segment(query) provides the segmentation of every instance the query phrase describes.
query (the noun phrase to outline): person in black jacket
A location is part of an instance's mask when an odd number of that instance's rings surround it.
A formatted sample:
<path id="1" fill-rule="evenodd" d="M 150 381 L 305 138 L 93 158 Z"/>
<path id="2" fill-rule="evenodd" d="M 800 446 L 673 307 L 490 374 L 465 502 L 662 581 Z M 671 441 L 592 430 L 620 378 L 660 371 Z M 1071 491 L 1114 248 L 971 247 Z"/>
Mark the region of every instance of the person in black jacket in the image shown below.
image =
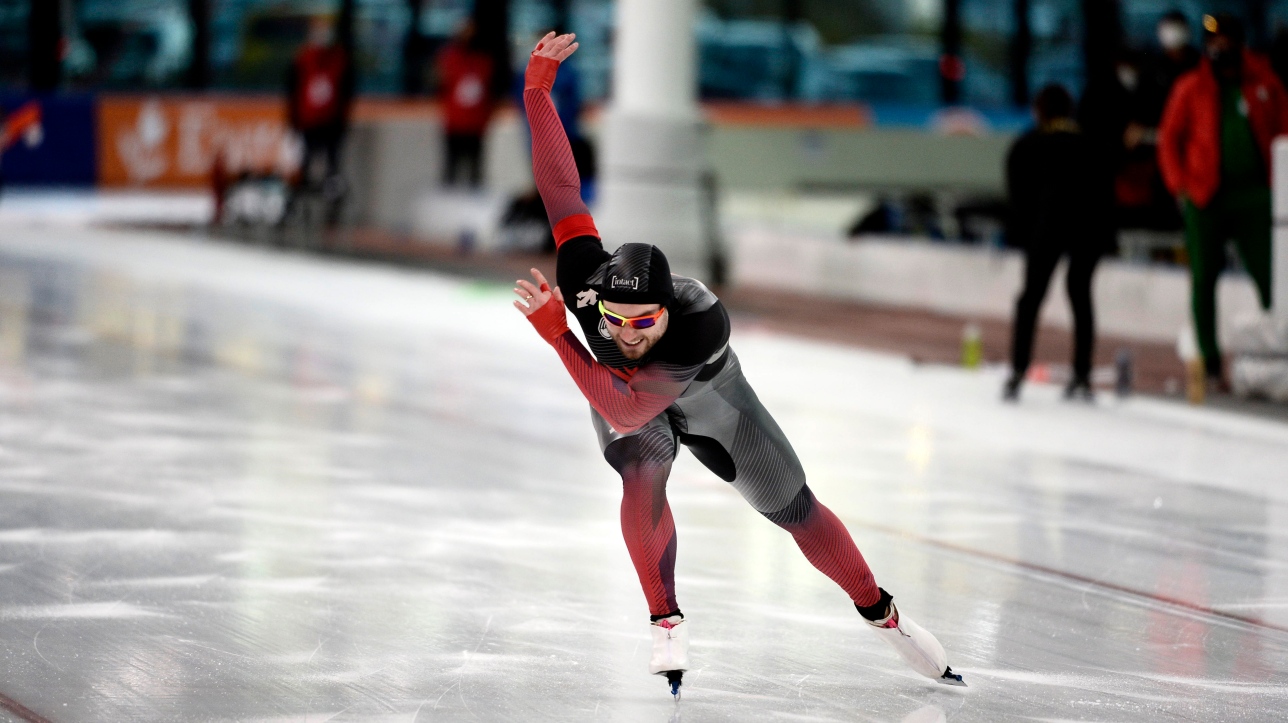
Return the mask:
<path id="1" fill-rule="evenodd" d="M 1030 364 L 1037 316 L 1056 266 L 1061 258 L 1068 255 L 1067 289 L 1073 311 L 1075 343 L 1072 378 L 1065 390 L 1066 398 L 1092 399 L 1090 376 L 1094 337 L 1094 317 L 1090 286 L 1098 260 L 1113 242 L 1112 189 L 1096 147 L 1081 132 L 1073 118 L 1074 104 L 1069 92 L 1055 83 L 1040 90 L 1033 107 L 1038 126 L 1021 136 L 1012 147 L 1007 158 L 1007 180 L 1010 210 L 1009 242 L 1025 251 L 1025 283 L 1016 305 L 1012 345 L 1012 373 L 1004 388 L 1004 399 L 1015 402 Z"/>

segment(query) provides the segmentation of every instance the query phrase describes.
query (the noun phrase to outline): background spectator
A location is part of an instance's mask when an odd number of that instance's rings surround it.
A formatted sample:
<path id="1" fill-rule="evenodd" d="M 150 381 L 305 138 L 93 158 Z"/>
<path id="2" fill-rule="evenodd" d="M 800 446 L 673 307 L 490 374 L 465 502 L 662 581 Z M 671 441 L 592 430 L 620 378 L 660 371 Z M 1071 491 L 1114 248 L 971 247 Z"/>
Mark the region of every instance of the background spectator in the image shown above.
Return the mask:
<path id="1" fill-rule="evenodd" d="M 1073 312 L 1075 342 L 1072 378 L 1065 390 L 1066 397 L 1091 398 L 1090 375 L 1095 332 L 1090 283 L 1099 259 L 1113 239 L 1109 184 L 1090 140 L 1073 119 L 1073 101 L 1067 90 L 1055 84 L 1044 87 L 1037 96 L 1033 108 L 1038 125 L 1015 141 L 1007 160 L 1007 181 L 1010 210 L 1008 238 L 1025 251 L 1025 282 L 1016 304 L 1012 344 L 1012 373 L 1004 388 L 1004 399 L 1016 401 L 1030 363 L 1037 317 L 1055 267 L 1064 255 L 1070 258 L 1066 286 Z"/>
<path id="2" fill-rule="evenodd" d="M 1225 241 L 1234 240 L 1243 263 L 1254 281 L 1264 309 L 1271 304 L 1270 269 L 1271 194 L 1269 185 L 1270 145 L 1274 137 L 1288 131 L 1288 96 L 1266 60 L 1245 48 L 1243 26 L 1231 15 L 1204 16 L 1204 56 L 1199 65 L 1178 80 L 1166 106 L 1160 129 L 1159 160 L 1167 187 L 1181 199 L 1192 284 L 1192 307 L 1195 329 L 1210 387 L 1226 388 L 1215 326 L 1215 293 L 1218 276 L 1226 263 Z"/>
<path id="3" fill-rule="evenodd" d="M 351 44 L 342 37 L 338 39 L 330 23 L 325 18 L 317 17 L 311 20 L 307 42 L 294 59 L 288 73 L 287 89 L 288 117 L 291 128 L 301 136 L 304 147 L 300 176 L 292 195 L 292 204 L 296 201 L 300 190 L 329 181 L 327 190 L 333 202 L 342 192 L 343 186 L 339 173 L 339 154 L 347 130 L 354 91 L 354 78 Z M 336 206 L 332 205 L 329 222 L 336 222 Z M 324 169 L 319 173 L 316 166 L 321 161 Z M 343 27 L 346 21 L 342 16 L 339 26 Z"/>
<path id="4" fill-rule="evenodd" d="M 474 20 L 469 20 L 464 24 L 453 39 L 439 54 L 437 64 L 445 127 L 445 163 L 444 184 L 455 185 L 463 172 L 467 187 L 478 188 L 482 181 L 483 140 L 495 106 L 494 81 L 494 58 L 480 46 Z"/>

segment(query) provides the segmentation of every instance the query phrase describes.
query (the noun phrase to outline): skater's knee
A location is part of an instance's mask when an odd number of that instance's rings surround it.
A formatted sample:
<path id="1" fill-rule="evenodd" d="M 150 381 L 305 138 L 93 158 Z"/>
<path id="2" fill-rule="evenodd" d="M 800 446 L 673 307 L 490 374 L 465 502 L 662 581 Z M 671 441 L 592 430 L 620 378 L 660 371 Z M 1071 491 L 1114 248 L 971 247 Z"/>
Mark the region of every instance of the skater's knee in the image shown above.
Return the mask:
<path id="1" fill-rule="evenodd" d="M 767 512 L 762 512 L 766 518 L 778 525 L 783 527 L 800 524 L 808 518 L 814 507 L 814 499 L 810 490 L 807 485 L 802 485 L 797 495 L 785 506 L 777 511 Z"/>
<path id="2" fill-rule="evenodd" d="M 624 500 L 639 502 L 648 501 L 650 505 L 659 500 L 664 500 L 666 487 L 669 476 L 669 467 L 650 464 L 640 464 L 626 467 L 621 472 Z"/>
<path id="3" fill-rule="evenodd" d="M 643 467 L 662 468 L 669 466 L 675 455 L 674 439 L 661 431 L 649 429 L 638 434 L 616 440 L 607 446 L 604 451 L 605 460 L 620 474 L 624 477 L 630 472 L 636 472 Z"/>

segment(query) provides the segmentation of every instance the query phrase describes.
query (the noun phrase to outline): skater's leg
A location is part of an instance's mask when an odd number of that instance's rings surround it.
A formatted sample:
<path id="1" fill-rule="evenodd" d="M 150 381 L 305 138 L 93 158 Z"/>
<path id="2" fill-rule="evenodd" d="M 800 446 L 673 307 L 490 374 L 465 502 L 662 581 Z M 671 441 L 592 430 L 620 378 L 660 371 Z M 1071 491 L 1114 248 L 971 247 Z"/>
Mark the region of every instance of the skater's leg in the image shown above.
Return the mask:
<path id="1" fill-rule="evenodd" d="M 963 684 L 947 665 L 947 656 L 935 638 L 893 606 L 890 596 L 877 587 L 873 575 L 842 522 L 815 498 L 806 484 L 804 471 L 788 440 L 744 378 L 738 360 L 731 350 L 728 363 L 712 382 L 710 390 L 679 401 L 676 426 L 680 441 L 690 448 L 702 463 L 734 486 L 754 508 L 790 533 L 809 562 L 844 589 L 860 612 L 892 647 L 917 671 L 942 683 Z"/>
<path id="2" fill-rule="evenodd" d="M 807 486 L 804 471 L 788 440 L 746 381 L 735 358 L 731 360 L 718 385 L 718 392 L 688 407 L 681 403 L 687 417 L 687 432 L 680 435 L 680 439 L 704 465 L 734 486 L 755 509 L 789 532 L 811 564 L 840 585 L 857 605 L 870 605 L 880 596 L 871 572 L 845 527 L 833 513 L 817 501 Z"/>
<path id="3" fill-rule="evenodd" d="M 846 592 L 857 607 L 862 608 L 874 605 L 881 597 L 872 572 L 843 524 L 830 510 L 815 499 L 810 489 L 805 484 L 791 504 L 777 512 L 765 513 L 766 517 L 790 533 L 804 555 L 814 567 L 834 581 Z"/>
<path id="4" fill-rule="evenodd" d="M 623 537 L 647 600 L 651 615 L 656 618 L 665 617 L 678 612 L 674 586 L 674 570 L 677 540 L 672 514 L 666 498 L 666 484 L 675 454 L 675 440 L 669 426 L 660 423 L 648 425 L 639 432 L 610 441 L 603 450 L 606 460 L 622 476 L 623 494 L 620 513 Z"/>
<path id="5" fill-rule="evenodd" d="M 665 493 L 667 480 L 676 451 L 675 433 L 665 414 L 636 431 L 625 435 L 616 432 L 598 413 L 592 411 L 592 417 L 605 458 L 623 479 L 623 496 L 620 515 L 623 536 L 647 600 L 651 615 L 652 652 L 649 664 L 649 673 L 665 675 L 672 694 L 678 696 L 683 672 L 689 668 L 688 652 L 689 626 L 679 609 L 675 594 L 674 575 L 677 541 L 673 519 Z"/>

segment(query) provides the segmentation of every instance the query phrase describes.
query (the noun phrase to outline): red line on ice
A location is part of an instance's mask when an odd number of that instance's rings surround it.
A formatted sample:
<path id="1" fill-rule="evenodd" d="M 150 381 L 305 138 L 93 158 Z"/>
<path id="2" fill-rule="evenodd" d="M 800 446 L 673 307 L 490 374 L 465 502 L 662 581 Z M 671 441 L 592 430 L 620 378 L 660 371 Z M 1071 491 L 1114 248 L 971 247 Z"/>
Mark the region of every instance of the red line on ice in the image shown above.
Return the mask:
<path id="1" fill-rule="evenodd" d="M 1288 627 L 1264 621 L 1254 617 L 1220 610 L 1179 598 L 1146 591 L 1039 564 L 1013 558 L 944 541 L 899 529 L 860 521 L 858 525 L 894 536 L 912 539 L 925 544 L 1038 572 L 1133 596 L 1147 599 L 1192 611 L 1279 632 L 1288 633 Z"/>
<path id="2" fill-rule="evenodd" d="M 28 723 L 52 723 L 48 719 L 42 716 L 2 693 L 0 693 L 0 707 L 24 721 Z"/>

